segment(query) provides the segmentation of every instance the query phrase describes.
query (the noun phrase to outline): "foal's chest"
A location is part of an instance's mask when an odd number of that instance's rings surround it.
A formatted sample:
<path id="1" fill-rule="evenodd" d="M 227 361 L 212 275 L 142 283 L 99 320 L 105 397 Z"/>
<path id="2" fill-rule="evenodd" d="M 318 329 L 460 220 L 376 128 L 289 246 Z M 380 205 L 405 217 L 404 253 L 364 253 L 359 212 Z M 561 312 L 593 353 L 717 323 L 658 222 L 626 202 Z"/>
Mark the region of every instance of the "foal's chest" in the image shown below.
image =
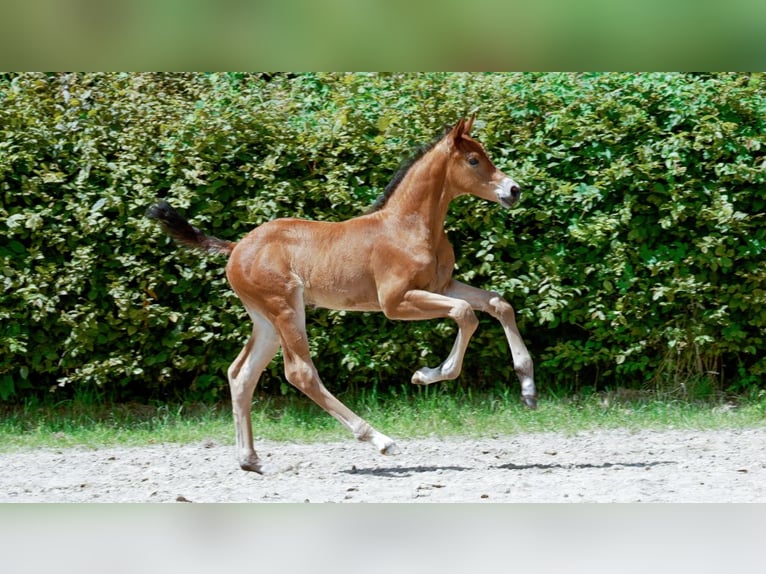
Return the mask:
<path id="1" fill-rule="evenodd" d="M 450 281 L 454 270 L 455 260 L 454 252 L 452 246 L 445 237 L 437 244 L 436 249 L 422 252 L 415 255 L 413 262 L 418 270 L 416 274 L 416 282 L 420 283 L 414 287 L 433 292 L 441 292 L 446 288 Z"/>

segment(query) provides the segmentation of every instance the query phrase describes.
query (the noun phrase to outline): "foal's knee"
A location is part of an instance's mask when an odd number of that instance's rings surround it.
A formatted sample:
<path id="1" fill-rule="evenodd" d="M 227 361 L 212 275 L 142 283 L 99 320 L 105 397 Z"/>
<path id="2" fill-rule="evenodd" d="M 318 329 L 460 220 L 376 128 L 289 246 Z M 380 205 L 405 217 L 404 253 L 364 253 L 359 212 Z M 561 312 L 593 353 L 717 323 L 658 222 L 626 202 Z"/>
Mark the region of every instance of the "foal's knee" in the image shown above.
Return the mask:
<path id="1" fill-rule="evenodd" d="M 478 326 L 478 319 L 472 307 L 468 302 L 460 300 L 455 305 L 448 315 L 457 322 L 461 328 L 473 330 Z"/>
<path id="2" fill-rule="evenodd" d="M 501 296 L 497 293 L 491 292 L 489 300 L 489 307 L 487 310 L 490 314 L 499 320 L 506 322 L 515 322 L 515 313 L 513 307 Z"/>

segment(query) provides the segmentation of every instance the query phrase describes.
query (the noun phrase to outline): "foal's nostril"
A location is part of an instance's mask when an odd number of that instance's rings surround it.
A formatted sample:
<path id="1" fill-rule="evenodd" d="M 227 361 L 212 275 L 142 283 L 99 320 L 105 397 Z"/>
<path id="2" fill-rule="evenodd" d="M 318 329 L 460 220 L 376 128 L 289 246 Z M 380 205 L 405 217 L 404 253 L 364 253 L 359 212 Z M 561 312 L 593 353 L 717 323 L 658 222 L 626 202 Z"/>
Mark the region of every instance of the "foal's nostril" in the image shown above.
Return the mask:
<path id="1" fill-rule="evenodd" d="M 520 187 L 517 185 L 512 185 L 510 189 L 510 193 L 512 198 L 516 200 L 520 197 L 521 191 Z"/>

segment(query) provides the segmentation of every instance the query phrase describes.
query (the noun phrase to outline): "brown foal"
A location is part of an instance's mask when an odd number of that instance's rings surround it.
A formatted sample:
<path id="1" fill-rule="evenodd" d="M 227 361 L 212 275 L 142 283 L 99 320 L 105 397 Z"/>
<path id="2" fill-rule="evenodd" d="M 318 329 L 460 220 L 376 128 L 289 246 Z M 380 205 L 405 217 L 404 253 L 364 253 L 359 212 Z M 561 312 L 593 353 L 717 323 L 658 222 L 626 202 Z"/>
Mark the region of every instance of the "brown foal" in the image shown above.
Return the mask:
<path id="1" fill-rule="evenodd" d="M 372 212 L 339 223 L 282 218 L 263 224 L 236 243 L 216 239 L 193 227 L 164 201 L 150 209 L 147 215 L 158 220 L 167 234 L 185 245 L 229 256 L 226 272 L 230 284 L 243 303 L 253 323 L 252 336 L 228 370 L 240 467 L 263 474 L 269 470 L 254 451 L 251 417 L 251 400 L 261 373 L 282 346 L 286 379 L 349 429 L 357 439 L 371 442 L 383 455 L 398 452 L 395 443 L 349 409 L 326 389 L 310 356 L 305 321 L 306 304 L 338 310 L 381 311 L 390 319 L 420 320 L 450 317 L 459 329 L 452 349 L 445 361 L 435 368 L 424 367 L 413 373 L 412 383 L 425 385 L 459 376 L 466 348 L 478 324 L 474 310 L 488 312 L 502 324 L 521 385 L 523 402 L 533 409 L 536 405 L 533 363 L 518 330 L 513 309 L 499 294 L 472 287 L 452 279 L 455 256 L 442 226 L 451 200 L 468 193 L 509 208 L 519 200 L 520 186 L 493 165 L 481 145 L 469 135 L 474 119 L 462 119 L 404 172 Z"/>

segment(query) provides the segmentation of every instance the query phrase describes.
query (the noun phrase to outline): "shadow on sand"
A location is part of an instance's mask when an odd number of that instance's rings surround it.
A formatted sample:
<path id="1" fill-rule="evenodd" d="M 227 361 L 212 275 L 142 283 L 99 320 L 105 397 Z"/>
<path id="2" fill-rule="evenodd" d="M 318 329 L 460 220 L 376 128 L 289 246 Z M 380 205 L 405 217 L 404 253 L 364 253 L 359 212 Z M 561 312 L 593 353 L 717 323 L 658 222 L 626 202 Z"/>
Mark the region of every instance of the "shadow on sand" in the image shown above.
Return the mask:
<path id="1" fill-rule="evenodd" d="M 590 469 L 627 468 L 634 468 L 645 469 L 661 465 L 678 464 L 674 461 L 654 461 L 650 462 L 606 462 L 597 464 L 589 463 L 554 464 L 520 464 L 510 463 L 489 467 L 490 470 L 497 469 L 514 471 L 537 470 L 566 470 L 577 469 L 586 470 Z M 359 468 L 353 465 L 351 469 L 340 471 L 347 474 L 376 476 L 392 478 L 404 478 L 419 474 L 440 471 L 455 471 L 459 472 L 476 469 L 470 467 L 458 466 L 438 466 L 434 465 L 428 466 L 422 466 Z"/>

